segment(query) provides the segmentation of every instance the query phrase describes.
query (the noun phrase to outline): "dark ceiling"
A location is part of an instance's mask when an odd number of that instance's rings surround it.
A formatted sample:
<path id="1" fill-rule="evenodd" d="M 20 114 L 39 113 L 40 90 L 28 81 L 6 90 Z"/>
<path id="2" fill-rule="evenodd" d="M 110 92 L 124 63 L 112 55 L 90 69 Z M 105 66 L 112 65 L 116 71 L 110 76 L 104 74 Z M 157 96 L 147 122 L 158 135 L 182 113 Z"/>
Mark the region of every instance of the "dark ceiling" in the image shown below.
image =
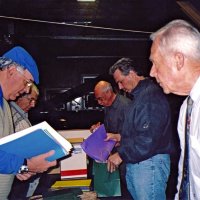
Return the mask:
<path id="1" fill-rule="evenodd" d="M 142 74 L 148 74 L 151 64 L 148 59 L 151 42 L 149 38 L 150 33 L 156 30 L 171 20 L 179 18 L 184 19 L 192 23 L 199 28 L 200 26 L 200 17 L 199 12 L 200 8 L 200 4 L 199 0 L 178 1 L 172 0 L 97 0 L 94 2 L 79 2 L 76 0 L 0 0 L 0 53 L 2 54 L 15 45 L 20 45 L 26 48 L 32 55 L 38 64 L 40 73 L 40 97 L 46 101 L 47 97 L 47 92 L 55 91 L 59 92 L 63 89 L 71 88 L 70 92 L 61 97 L 57 95 L 56 104 L 67 102 L 92 90 L 93 85 L 86 85 L 82 86 L 83 77 L 98 75 L 101 77 L 108 72 L 109 67 L 117 60 L 122 57 L 129 57 L 133 59 L 136 66 L 140 69 Z M 52 116 L 52 123 L 55 123 L 55 112 Z M 37 113 L 36 118 L 40 121 Z M 88 120 L 88 116 L 83 118 Z M 42 112 L 47 114 L 49 116 L 48 112 Z M 71 119 L 71 113 L 69 119 Z M 46 120 L 46 116 L 43 120 Z"/>
<path id="2" fill-rule="evenodd" d="M 149 33 L 154 31 L 172 19 L 180 18 L 190 20 L 190 19 L 182 10 L 179 4 L 174 0 L 97 0 L 94 2 L 79 2 L 75 0 L 8 0 L 0 0 L 0 8 L 1 12 L 0 23 L 0 33 L 9 44 L 15 43 L 22 44 L 32 52 L 36 57 L 42 54 L 46 56 L 61 58 L 66 58 L 69 56 L 105 56 L 110 55 L 97 50 L 99 45 L 103 42 L 105 46 L 104 52 L 111 50 L 106 45 L 106 41 L 131 41 L 142 42 L 149 39 Z M 191 4 L 198 9 L 199 0 L 190 0 Z M 113 54 L 119 53 L 114 51 Z M 97 42 L 94 46 L 94 41 Z M 138 49 L 135 52 L 137 53 Z"/>
<path id="3" fill-rule="evenodd" d="M 141 44 L 149 38 L 149 33 L 154 31 L 172 19 L 180 18 L 190 20 L 190 19 L 182 10 L 179 4 L 174 0 L 96 0 L 96 2 L 79 2 L 74 0 L 7 0 L 0 0 L 1 17 L 0 18 L 0 33 L 9 44 L 22 44 L 32 52 L 39 60 L 41 53 L 47 57 L 64 58 L 82 56 L 109 56 L 120 55 L 116 49 L 113 53 L 109 54 L 110 48 L 113 49 L 110 45 L 106 46 L 107 41 L 125 41 L 125 43 L 129 41 L 134 41 Z M 198 9 L 198 0 L 190 0 L 191 3 Z M 104 50 L 97 50 L 103 44 L 106 45 Z M 121 55 L 126 55 L 128 52 L 120 52 Z M 135 53 L 138 53 L 137 44 Z M 1 48 L 4 52 L 5 47 Z"/>
<path id="4" fill-rule="evenodd" d="M 171 20 L 179 18 L 188 20 L 198 26 L 198 18 L 195 20 L 185 12 L 185 8 L 193 8 L 199 11 L 199 0 L 182 1 L 168 0 L 97 0 L 94 2 L 79 2 L 75 0 L 0 0 L 0 52 L 1 54 L 14 45 L 22 45 L 32 54 L 40 67 L 41 82 L 44 87 L 57 87 L 72 88 L 80 82 L 80 77 L 76 74 L 99 74 L 106 73 L 109 66 L 118 59 L 124 56 L 134 58 L 136 63 L 140 65 L 141 71 L 147 72 L 148 59 L 150 46 L 149 34 Z"/>
<path id="5" fill-rule="evenodd" d="M 43 87 L 55 87 L 72 88 L 80 82 L 80 77 L 76 74 L 99 74 L 106 73 L 110 65 L 123 56 L 134 58 L 136 65 L 140 64 L 141 71 L 148 73 L 149 60 L 148 62 L 150 45 L 149 34 L 157 29 L 171 20 L 179 18 L 188 20 L 195 25 L 199 26 L 200 20 L 198 13 L 200 9 L 199 0 L 182 1 L 168 0 L 97 0 L 94 2 L 79 2 L 75 0 L 0 0 L 0 52 L 1 54 L 15 45 L 22 45 L 32 54 L 40 67 L 41 81 Z"/>

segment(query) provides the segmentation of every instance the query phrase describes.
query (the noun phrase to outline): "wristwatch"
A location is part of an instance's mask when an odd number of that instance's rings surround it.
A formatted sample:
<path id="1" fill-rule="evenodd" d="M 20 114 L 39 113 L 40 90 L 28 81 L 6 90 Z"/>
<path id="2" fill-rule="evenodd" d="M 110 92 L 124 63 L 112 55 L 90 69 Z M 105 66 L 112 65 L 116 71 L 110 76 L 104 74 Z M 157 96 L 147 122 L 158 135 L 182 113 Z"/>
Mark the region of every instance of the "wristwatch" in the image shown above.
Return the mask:
<path id="1" fill-rule="evenodd" d="M 28 160 L 24 159 L 24 163 L 23 164 L 18 171 L 19 174 L 21 174 L 29 172 L 29 170 L 27 165 L 27 161 Z"/>

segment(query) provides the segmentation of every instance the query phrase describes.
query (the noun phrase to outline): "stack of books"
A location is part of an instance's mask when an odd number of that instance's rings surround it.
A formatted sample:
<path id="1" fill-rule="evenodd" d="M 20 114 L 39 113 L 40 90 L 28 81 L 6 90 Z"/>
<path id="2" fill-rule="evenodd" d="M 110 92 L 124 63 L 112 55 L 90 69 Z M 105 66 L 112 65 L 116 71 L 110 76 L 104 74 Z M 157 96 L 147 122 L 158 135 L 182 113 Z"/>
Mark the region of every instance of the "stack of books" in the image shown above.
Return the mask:
<path id="1" fill-rule="evenodd" d="M 61 178 L 62 180 L 71 179 L 86 179 L 87 177 L 88 170 L 87 169 L 87 157 L 85 153 L 81 147 L 81 143 L 83 142 L 84 138 L 69 138 L 68 140 L 73 146 L 73 150 L 71 155 L 72 156 L 62 160 L 60 164 L 60 170 Z"/>

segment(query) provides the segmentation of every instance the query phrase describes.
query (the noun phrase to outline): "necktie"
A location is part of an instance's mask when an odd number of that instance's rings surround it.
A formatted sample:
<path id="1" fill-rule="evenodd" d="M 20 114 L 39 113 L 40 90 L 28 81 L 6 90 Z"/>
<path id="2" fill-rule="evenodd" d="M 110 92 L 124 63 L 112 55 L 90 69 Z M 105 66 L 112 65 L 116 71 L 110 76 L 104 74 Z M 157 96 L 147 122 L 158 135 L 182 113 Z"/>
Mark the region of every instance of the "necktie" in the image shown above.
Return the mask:
<path id="1" fill-rule="evenodd" d="M 189 174 L 189 140 L 190 124 L 191 116 L 193 101 L 190 96 L 189 96 L 187 100 L 186 121 L 185 126 L 185 148 L 184 155 L 183 168 L 182 179 L 179 194 L 179 199 L 182 200 L 189 200 L 190 198 L 190 191 Z"/>

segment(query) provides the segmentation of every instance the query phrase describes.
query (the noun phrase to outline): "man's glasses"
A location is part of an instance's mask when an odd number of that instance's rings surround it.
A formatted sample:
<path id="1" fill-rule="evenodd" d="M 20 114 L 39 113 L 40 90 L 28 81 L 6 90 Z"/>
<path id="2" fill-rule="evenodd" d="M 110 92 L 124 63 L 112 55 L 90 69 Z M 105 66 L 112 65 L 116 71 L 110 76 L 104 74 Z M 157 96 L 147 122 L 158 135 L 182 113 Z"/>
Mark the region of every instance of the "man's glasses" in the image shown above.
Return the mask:
<path id="1" fill-rule="evenodd" d="M 0 70 L 3 70 L 4 68 L 13 64 L 15 65 L 17 70 L 24 78 L 24 85 L 25 87 L 29 87 L 29 88 L 33 85 L 33 81 L 32 80 L 28 80 L 24 75 L 24 67 L 19 65 L 10 59 L 9 58 L 1 57 L 0 58 Z"/>
<path id="2" fill-rule="evenodd" d="M 24 84 L 25 86 L 30 88 L 33 84 L 32 80 L 25 79 L 24 82 Z M 24 78 L 26 78 L 25 75 Z"/>
<path id="3" fill-rule="evenodd" d="M 30 95 L 24 95 L 24 97 L 28 100 L 29 100 L 30 103 L 36 103 L 37 99 L 34 98 L 29 96 Z"/>
<path id="4" fill-rule="evenodd" d="M 29 79 L 26 78 L 26 76 L 24 76 L 24 70 L 22 68 L 18 67 L 17 66 L 17 70 L 22 77 L 23 75 L 24 81 L 24 85 L 25 87 L 29 87 L 29 88 L 33 85 L 33 81 Z"/>
<path id="5" fill-rule="evenodd" d="M 96 101 L 100 101 L 101 102 L 105 100 L 105 97 L 99 97 L 95 98 Z"/>
<path id="6" fill-rule="evenodd" d="M 95 100 L 101 102 L 105 100 L 106 98 L 105 93 L 102 93 L 101 96 L 95 98 Z"/>

